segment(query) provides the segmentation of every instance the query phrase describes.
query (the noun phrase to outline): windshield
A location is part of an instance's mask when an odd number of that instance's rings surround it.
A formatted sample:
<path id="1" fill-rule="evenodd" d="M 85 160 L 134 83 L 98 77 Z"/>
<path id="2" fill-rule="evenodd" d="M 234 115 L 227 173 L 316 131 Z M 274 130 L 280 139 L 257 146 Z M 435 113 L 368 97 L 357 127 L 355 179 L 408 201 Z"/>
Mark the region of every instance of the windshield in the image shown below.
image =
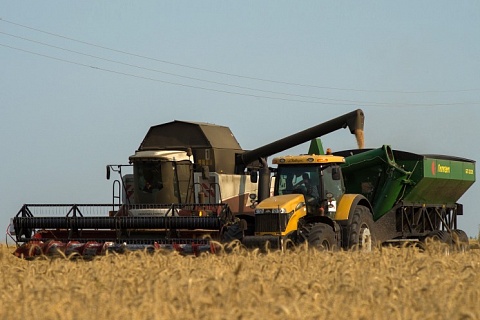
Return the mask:
<path id="1" fill-rule="evenodd" d="M 153 203 L 158 204 L 185 203 L 191 202 L 192 195 L 190 191 L 192 181 L 191 172 L 192 166 L 190 161 L 181 161 L 177 162 L 167 161 L 138 161 L 134 164 L 135 186 L 135 197 L 137 203 L 142 203 L 149 204 Z"/>
<path id="2" fill-rule="evenodd" d="M 277 171 L 274 194 L 279 195 L 290 194 L 294 193 L 303 194 L 307 196 L 314 197 L 320 200 L 327 199 L 326 194 L 330 193 L 337 199 L 344 193 L 343 180 L 340 176 L 335 177 L 333 173 L 334 168 L 340 172 L 338 166 L 334 165 L 323 166 L 318 164 L 310 165 L 305 165 L 293 165 L 279 166 Z"/>
<path id="3" fill-rule="evenodd" d="M 137 180 L 137 189 L 143 192 L 149 193 L 156 192 L 162 189 L 163 187 L 162 175 L 159 164 L 158 162 L 143 162 L 139 163 L 135 163 L 135 167 L 138 179 Z"/>

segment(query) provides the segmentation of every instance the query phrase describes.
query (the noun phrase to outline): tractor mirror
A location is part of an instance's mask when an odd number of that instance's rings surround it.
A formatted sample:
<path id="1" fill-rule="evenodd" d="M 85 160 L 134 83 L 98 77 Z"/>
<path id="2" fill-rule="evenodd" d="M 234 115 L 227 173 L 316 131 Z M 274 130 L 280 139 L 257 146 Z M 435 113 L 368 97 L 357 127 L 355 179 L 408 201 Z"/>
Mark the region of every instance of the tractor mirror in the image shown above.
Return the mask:
<path id="1" fill-rule="evenodd" d="M 110 178 L 110 167 L 108 164 L 106 167 L 106 179 L 109 180 Z"/>
<path id="2" fill-rule="evenodd" d="M 339 180 L 341 179 L 340 170 L 338 167 L 333 167 L 332 170 L 332 179 L 335 180 Z"/>
<path id="3" fill-rule="evenodd" d="M 254 170 L 250 172 L 250 182 L 253 183 L 257 183 L 258 181 L 258 172 Z"/>

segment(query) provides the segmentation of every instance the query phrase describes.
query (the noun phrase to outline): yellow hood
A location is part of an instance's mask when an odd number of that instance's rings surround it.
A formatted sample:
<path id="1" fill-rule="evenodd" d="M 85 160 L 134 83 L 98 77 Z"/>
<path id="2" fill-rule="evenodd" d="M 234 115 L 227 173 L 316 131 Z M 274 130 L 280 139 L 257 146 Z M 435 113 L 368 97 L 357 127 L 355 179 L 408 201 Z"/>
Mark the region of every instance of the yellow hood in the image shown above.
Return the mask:
<path id="1" fill-rule="evenodd" d="M 304 203 L 304 196 L 300 194 L 290 194 L 284 195 L 274 196 L 266 199 L 260 202 L 256 207 L 258 209 L 271 209 L 284 208 L 287 214 L 294 211 L 299 203 Z"/>

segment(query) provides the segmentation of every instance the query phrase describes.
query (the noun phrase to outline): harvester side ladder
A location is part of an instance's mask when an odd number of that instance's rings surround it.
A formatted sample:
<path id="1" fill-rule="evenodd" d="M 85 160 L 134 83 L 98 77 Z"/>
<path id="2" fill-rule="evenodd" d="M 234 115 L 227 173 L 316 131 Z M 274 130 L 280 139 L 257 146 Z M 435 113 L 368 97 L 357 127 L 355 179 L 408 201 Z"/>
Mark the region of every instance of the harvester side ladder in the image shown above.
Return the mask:
<path id="1" fill-rule="evenodd" d="M 115 200 L 117 200 L 118 209 L 121 205 L 121 184 L 119 180 L 117 179 L 113 181 L 112 196 L 112 210 L 114 213 L 115 209 Z"/>

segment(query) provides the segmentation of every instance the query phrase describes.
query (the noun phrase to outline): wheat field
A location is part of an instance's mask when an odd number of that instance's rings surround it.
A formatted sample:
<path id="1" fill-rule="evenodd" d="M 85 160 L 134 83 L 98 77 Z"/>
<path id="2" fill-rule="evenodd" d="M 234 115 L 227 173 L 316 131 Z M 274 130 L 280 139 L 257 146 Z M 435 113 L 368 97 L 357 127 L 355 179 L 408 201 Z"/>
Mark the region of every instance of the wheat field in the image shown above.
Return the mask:
<path id="1" fill-rule="evenodd" d="M 30 262 L 12 256 L 14 248 L 2 246 L 0 250 L 1 283 L 0 300 L 0 319 L 239 319 L 457 319 L 480 319 L 480 250 L 474 249 L 464 252 L 448 252 L 443 248 L 431 246 L 424 251 L 417 248 L 377 248 L 372 252 L 321 252 L 300 248 L 288 252 L 275 251 L 266 253 L 236 249 L 229 253 L 194 257 L 162 252 L 154 253 L 135 252 L 121 255 L 113 254 L 89 260 L 58 258 L 41 258 Z"/>

